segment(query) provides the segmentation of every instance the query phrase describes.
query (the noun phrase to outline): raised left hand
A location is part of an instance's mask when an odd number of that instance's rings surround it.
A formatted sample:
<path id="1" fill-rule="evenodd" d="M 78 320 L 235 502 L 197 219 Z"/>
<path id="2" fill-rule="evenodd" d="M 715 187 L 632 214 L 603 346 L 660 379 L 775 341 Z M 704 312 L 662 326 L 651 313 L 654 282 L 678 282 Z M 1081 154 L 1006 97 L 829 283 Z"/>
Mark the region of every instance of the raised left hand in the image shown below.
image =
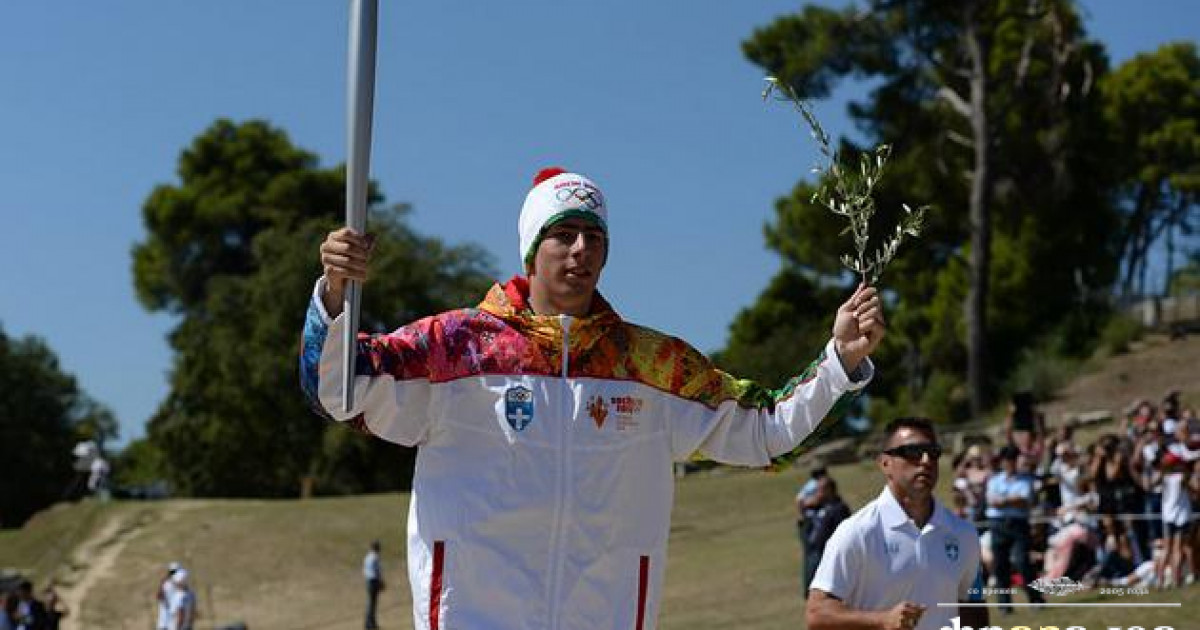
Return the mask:
<path id="1" fill-rule="evenodd" d="M 876 288 L 861 283 L 853 295 L 838 308 L 832 332 L 836 350 L 847 374 L 853 372 L 861 362 L 877 348 L 885 335 L 885 323 L 881 299 Z"/>

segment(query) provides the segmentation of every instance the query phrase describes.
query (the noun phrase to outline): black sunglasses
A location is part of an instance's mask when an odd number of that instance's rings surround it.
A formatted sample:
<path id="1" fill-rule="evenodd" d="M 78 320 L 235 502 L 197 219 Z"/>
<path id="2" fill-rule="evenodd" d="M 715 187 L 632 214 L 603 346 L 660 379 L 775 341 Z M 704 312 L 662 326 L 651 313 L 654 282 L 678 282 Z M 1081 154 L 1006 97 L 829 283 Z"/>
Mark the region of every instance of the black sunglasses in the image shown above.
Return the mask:
<path id="1" fill-rule="evenodd" d="M 910 462 L 920 462 L 924 455 L 928 454 L 931 460 L 935 461 L 939 459 L 943 452 L 942 447 L 934 443 L 920 443 L 916 444 L 906 444 L 882 451 L 884 454 L 902 458 Z"/>

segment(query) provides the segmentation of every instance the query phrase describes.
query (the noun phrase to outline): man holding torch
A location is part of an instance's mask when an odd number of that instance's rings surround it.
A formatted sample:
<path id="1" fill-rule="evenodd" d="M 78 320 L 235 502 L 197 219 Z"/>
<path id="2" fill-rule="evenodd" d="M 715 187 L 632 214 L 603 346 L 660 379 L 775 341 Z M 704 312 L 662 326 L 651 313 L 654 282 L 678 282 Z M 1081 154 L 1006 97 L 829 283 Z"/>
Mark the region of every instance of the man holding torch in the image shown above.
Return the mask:
<path id="1" fill-rule="evenodd" d="M 624 321 L 596 289 L 608 256 L 608 205 L 599 187 L 587 177 L 557 168 L 540 171 L 518 217 L 520 249 L 526 273 L 494 286 L 478 306 L 427 317 L 387 334 L 357 338 L 352 409 L 342 410 L 343 297 L 348 281 L 366 282 L 372 239 L 346 227 L 330 233 L 320 248 L 324 275 L 317 283 L 307 316 L 301 360 L 302 384 L 319 411 L 389 441 L 419 447 L 408 521 L 408 564 L 416 628 L 653 628 L 658 613 L 673 492 L 672 463 L 698 456 L 737 465 L 762 467 L 793 452 L 836 406 L 864 387 L 874 373 L 869 357 L 886 332 L 881 301 L 875 288 L 860 286 L 836 312 L 831 339 L 808 367 L 776 392 L 726 374 L 684 341 Z"/>

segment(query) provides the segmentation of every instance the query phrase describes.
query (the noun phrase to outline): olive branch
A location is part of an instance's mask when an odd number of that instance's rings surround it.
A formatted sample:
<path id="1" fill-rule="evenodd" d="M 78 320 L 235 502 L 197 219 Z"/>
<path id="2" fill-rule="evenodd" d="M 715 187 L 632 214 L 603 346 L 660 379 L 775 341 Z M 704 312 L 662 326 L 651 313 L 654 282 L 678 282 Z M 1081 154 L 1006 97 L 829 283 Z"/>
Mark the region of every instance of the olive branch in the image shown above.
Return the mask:
<path id="1" fill-rule="evenodd" d="M 878 146 L 872 151 L 859 154 L 858 172 L 841 164 L 841 155 L 833 149 L 829 138 L 807 102 L 799 97 L 792 87 L 774 77 L 767 77 L 763 98 L 790 102 L 803 118 L 827 163 L 825 167 L 817 166 L 812 169 L 812 173 L 824 175 L 809 202 L 821 204 L 834 214 L 845 217 L 849 224 L 840 234 L 852 233 L 855 249 L 855 255 L 844 254 L 840 257 L 843 265 L 857 274 L 870 286 L 876 283 L 906 237 L 918 237 L 924 226 L 925 215 L 930 206 L 922 206 L 914 210 L 907 204 L 902 204 L 904 213 L 892 234 L 873 252 L 867 253 L 870 230 L 870 222 L 877 210 L 872 192 L 882 177 L 892 147 L 886 144 Z"/>

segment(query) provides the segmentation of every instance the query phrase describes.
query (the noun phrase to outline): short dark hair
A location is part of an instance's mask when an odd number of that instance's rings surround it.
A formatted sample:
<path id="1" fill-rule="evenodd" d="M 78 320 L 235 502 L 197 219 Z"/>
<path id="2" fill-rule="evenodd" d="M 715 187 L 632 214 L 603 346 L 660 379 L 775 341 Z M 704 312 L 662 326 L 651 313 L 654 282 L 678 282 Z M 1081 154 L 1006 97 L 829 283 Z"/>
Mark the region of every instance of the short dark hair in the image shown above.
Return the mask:
<path id="1" fill-rule="evenodd" d="M 936 432 L 932 423 L 929 419 L 922 417 L 902 417 L 893 420 L 886 425 L 884 431 L 883 448 L 886 449 L 892 438 L 900 429 L 906 428 L 921 432 L 928 436 L 935 444 L 938 440 Z"/>

